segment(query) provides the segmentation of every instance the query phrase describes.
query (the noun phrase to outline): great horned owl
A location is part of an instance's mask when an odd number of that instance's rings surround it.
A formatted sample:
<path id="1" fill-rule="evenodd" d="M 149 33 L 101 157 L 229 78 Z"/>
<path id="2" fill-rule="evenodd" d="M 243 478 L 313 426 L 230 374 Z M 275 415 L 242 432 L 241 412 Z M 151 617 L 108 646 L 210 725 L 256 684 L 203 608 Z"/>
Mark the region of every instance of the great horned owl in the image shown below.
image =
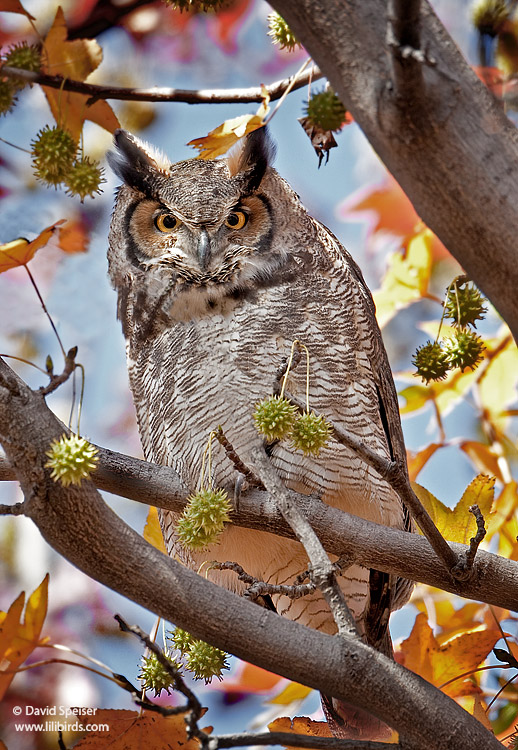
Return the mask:
<path id="1" fill-rule="evenodd" d="M 294 192 L 271 166 L 271 149 L 264 128 L 249 134 L 231 157 L 211 161 L 192 159 L 173 164 L 164 156 L 124 131 L 115 133 L 116 150 L 109 163 L 124 183 L 118 192 L 110 230 L 109 273 L 118 294 L 118 313 L 127 342 L 129 374 L 145 458 L 174 468 L 192 490 L 196 488 L 209 433 L 219 425 L 246 466 L 252 447 L 264 444 L 253 422 L 254 405 L 268 395 L 295 339 L 307 346 L 310 359 L 309 406 L 384 457 L 406 461 L 395 391 L 370 292 L 356 263 L 328 229 L 309 215 Z M 332 439 L 317 457 L 304 455 L 284 439 L 267 446 L 268 457 L 287 486 L 301 493 L 316 493 L 329 504 L 369 520 L 401 529 L 410 528 L 407 512 L 392 488 L 352 451 Z M 176 542 L 174 513 L 163 512 L 162 523 L 168 551 L 196 570 L 204 560 L 235 561 L 258 580 L 286 585 L 307 568 L 308 560 L 299 543 L 266 533 L 228 525 L 218 545 L 200 553 L 188 553 Z M 351 609 L 367 639 L 386 650 L 388 610 L 402 603 L 410 587 L 385 575 L 353 565 L 339 578 Z M 272 597 L 278 613 L 328 633 L 336 632 L 333 619 L 319 592 L 300 599 Z M 212 459 L 214 486 L 233 490 L 236 468 L 218 445 Z M 306 392 L 305 366 L 289 373 L 288 390 L 303 400 Z M 234 572 L 211 571 L 211 579 L 239 593 L 242 586 Z M 384 603 L 386 616 L 376 623 L 372 613 Z"/>

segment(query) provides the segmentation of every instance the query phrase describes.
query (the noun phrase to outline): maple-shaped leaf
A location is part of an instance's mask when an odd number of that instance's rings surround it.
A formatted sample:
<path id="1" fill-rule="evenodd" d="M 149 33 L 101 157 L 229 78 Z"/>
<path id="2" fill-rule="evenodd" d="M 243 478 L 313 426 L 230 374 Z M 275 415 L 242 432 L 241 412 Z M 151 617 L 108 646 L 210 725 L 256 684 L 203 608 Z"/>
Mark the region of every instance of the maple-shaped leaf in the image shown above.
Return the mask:
<path id="1" fill-rule="evenodd" d="M 0 274 L 13 268 L 27 264 L 34 256 L 37 251 L 47 245 L 54 234 L 66 220 L 59 220 L 59 221 L 43 230 L 32 242 L 22 238 L 0 245 Z"/>
<path id="2" fill-rule="evenodd" d="M 53 75 L 61 75 L 67 79 L 83 81 L 99 66 L 102 60 L 102 49 L 95 40 L 83 39 L 68 41 L 68 33 L 63 10 L 59 6 L 53 24 L 44 40 L 43 72 Z M 90 120 L 112 133 L 120 126 L 118 119 L 109 104 L 102 99 L 88 105 L 88 95 L 42 87 L 56 122 L 61 124 L 72 136 L 77 144 L 85 120 Z"/>
<path id="3" fill-rule="evenodd" d="M 21 618 L 25 597 L 23 591 L 13 603 L 7 612 L 0 612 L 0 663 L 2 667 L 0 671 L 0 700 L 1 700 L 14 677 L 16 670 L 27 658 L 38 645 L 47 642 L 47 638 L 39 639 L 47 611 L 48 587 L 48 573 L 40 585 L 31 595 L 27 601 L 23 622 Z"/>
<path id="4" fill-rule="evenodd" d="M 424 448 L 416 452 L 408 450 L 407 453 L 407 462 L 409 477 L 411 481 L 415 481 L 416 477 L 439 448 L 444 447 L 439 443 L 430 443 Z"/>
<path id="5" fill-rule="evenodd" d="M 213 159 L 224 154 L 241 138 L 253 131 L 261 127 L 265 124 L 265 118 L 269 110 L 269 94 L 263 86 L 262 88 L 262 102 L 256 114 L 254 115 L 243 115 L 227 120 L 213 130 L 206 136 L 191 140 L 187 145 L 197 148 L 200 152 L 196 158 L 209 159 Z"/>
<path id="6" fill-rule="evenodd" d="M 185 713 L 167 717 L 154 713 L 147 712 L 142 715 L 138 711 L 110 709 L 97 709 L 95 716 L 95 724 L 107 726 L 107 731 L 96 731 L 90 732 L 74 746 L 74 750 L 144 750 L 164 750 L 164 748 L 175 748 L 183 750 L 199 750 L 200 745 L 197 739 L 187 740 Z"/>
<path id="7" fill-rule="evenodd" d="M 423 225 L 412 204 L 394 178 L 389 175 L 384 183 L 377 187 L 362 188 L 354 193 L 339 205 L 338 211 L 339 217 L 349 222 L 364 218 L 369 224 L 369 236 L 379 232 L 385 232 L 401 238 L 404 244 L 421 229 Z M 436 236 L 431 232 L 431 248 L 434 260 L 438 260 L 449 256 L 447 250 Z"/>
<path id="8" fill-rule="evenodd" d="M 432 234 L 429 229 L 424 229 L 410 239 L 403 254 L 398 251 L 392 255 L 380 289 L 373 294 L 378 322 L 381 328 L 395 315 L 397 311 L 426 296 L 432 268 Z"/>
<path id="9" fill-rule="evenodd" d="M 446 597 L 440 590 L 435 589 L 436 596 L 427 592 L 422 598 L 416 597 L 411 601 L 420 612 L 430 615 L 430 607 L 433 607 L 433 620 L 438 631 L 435 635 L 438 643 L 442 643 L 461 633 L 480 627 L 485 621 L 485 616 L 488 610 L 488 605 L 478 602 L 469 602 L 456 610 L 450 597 Z M 495 621 L 493 619 L 485 623 L 491 630 L 495 628 Z"/>
<path id="10" fill-rule="evenodd" d="M 147 520 L 144 528 L 143 535 L 144 539 L 150 544 L 165 554 L 167 554 L 163 536 L 158 517 L 158 512 L 156 507 L 150 506 L 148 513 Z"/>
<path id="11" fill-rule="evenodd" d="M 19 0 L 0 0 L 0 12 L 9 12 L 14 13 L 21 14 L 25 15 L 28 19 L 33 20 L 37 20 L 29 12 L 25 10 Z"/>
<path id="12" fill-rule="evenodd" d="M 452 697 L 463 695 L 480 693 L 480 687 L 466 677 L 460 676 L 475 671 L 486 658 L 501 637 L 500 629 L 483 629 L 479 626 L 466 632 L 461 633 L 443 643 L 439 643 L 427 621 L 427 616 L 420 612 L 416 618 L 413 629 L 409 637 L 401 643 L 397 650 L 396 658 L 399 663 L 422 677 Z"/>
<path id="13" fill-rule="evenodd" d="M 450 541 L 465 544 L 469 544 L 470 539 L 475 536 L 477 529 L 476 519 L 469 511 L 469 506 L 477 504 L 487 524 L 492 518 L 492 509 L 494 498 L 494 490 L 495 478 L 480 474 L 470 483 L 461 498 L 453 509 L 448 507 L 422 486 L 416 483 L 412 483 L 413 489 L 443 536 Z"/>

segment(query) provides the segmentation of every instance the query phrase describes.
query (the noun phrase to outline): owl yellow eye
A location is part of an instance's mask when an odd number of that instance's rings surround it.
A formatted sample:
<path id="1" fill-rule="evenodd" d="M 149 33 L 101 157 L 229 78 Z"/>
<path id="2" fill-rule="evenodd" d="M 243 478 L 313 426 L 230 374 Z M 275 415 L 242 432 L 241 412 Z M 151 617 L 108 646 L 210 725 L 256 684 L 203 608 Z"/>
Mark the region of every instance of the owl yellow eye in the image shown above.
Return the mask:
<path id="1" fill-rule="evenodd" d="M 173 214 L 169 213 L 163 213 L 155 217 L 154 222 L 156 228 L 160 231 L 165 233 L 170 232 L 177 228 L 181 224 L 180 220 L 176 218 Z"/>
<path id="2" fill-rule="evenodd" d="M 238 230 L 244 227 L 248 220 L 248 214 L 242 211 L 235 211 L 230 213 L 225 222 L 226 226 L 234 230 Z"/>

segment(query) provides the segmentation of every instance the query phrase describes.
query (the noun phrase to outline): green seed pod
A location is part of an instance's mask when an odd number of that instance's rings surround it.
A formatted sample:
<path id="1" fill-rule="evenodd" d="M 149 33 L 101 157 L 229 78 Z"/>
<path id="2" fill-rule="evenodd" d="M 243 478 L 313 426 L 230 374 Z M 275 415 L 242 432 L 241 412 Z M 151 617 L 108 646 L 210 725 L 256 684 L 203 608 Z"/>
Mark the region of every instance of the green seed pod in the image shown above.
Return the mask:
<path id="1" fill-rule="evenodd" d="M 290 403 L 287 399 L 276 396 L 269 396 L 257 404 L 253 415 L 257 430 L 266 437 L 268 441 L 285 438 L 289 435 L 293 426 L 297 411 L 295 406 Z"/>
<path id="2" fill-rule="evenodd" d="M 173 643 L 175 648 L 177 649 L 183 654 L 187 653 L 191 647 L 195 640 L 188 632 L 177 627 L 171 635 L 171 639 Z"/>
<path id="3" fill-rule="evenodd" d="M 302 46 L 293 33 L 283 18 L 277 12 L 273 12 L 268 17 L 268 25 L 269 29 L 268 34 L 272 39 L 273 43 L 279 45 L 280 49 L 285 49 L 291 52 L 297 47 L 301 48 Z"/>
<path id="4" fill-rule="evenodd" d="M 447 352 L 451 367 L 457 367 L 462 370 L 469 368 L 473 371 L 482 359 L 485 347 L 481 338 L 475 332 L 468 330 L 457 330 L 455 336 L 447 341 Z"/>
<path id="5" fill-rule="evenodd" d="M 190 497 L 186 506 L 176 526 L 179 541 L 185 546 L 192 549 L 204 549 L 211 544 L 216 542 L 224 528 L 224 524 L 229 521 L 230 502 L 227 493 L 223 490 L 201 490 Z"/>
<path id="6" fill-rule="evenodd" d="M 220 681 L 222 678 L 222 671 L 229 668 L 228 660 L 228 656 L 225 652 L 202 641 L 196 639 L 186 655 L 187 659 L 186 666 L 194 675 L 195 679 L 203 679 L 206 684 L 210 683 L 213 677 L 217 677 Z"/>
<path id="7" fill-rule="evenodd" d="M 153 652 L 148 656 L 142 658 L 142 663 L 138 677 L 142 684 L 142 687 L 147 690 L 154 690 L 155 696 L 159 696 L 164 689 L 170 695 L 170 690 L 174 685 L 174 679 L 155 654 Z M 179 663 L 170 658 L 168 654 L 163 654 L 168 662 L 178 670 L 181 666 Z"/>
<path id="8" fill-rule="evenodd" d="M 16 102 L 15 89 L 12 83 L 9 79 L 0 80 L 0 115 L 7 115 L 12 109 Z"/>
<path id="9" fill-rule="evenodd" d="M 476 321 L 484 318 L 488 308 L 484 306 L 485 299 L 477 288 L 472 284 L 464 285 L 450 288 L 444 305 L 445 309 L 445 317 L 453 320 L 453 325 L 463 327 L 471 325 L 476 328 Z"/>
<path id="10" fill-rule="evenodd" d="M 34 170 L 37 177 L 44 182 L 56 186 L 65 180 L 71 168 L 76 152 L 76 145 L 71 134 L 67 131 L 57 127 L 45 126 L 31 144 Z"/>
<path id="11" fill-rule="evenodd" d="M 91 473 L 96 469 L 98 462 L 98 450 L 84 438 L 74 435 L 67 436 L 63 435 L 60 440 L 55 440 L 46 454 L 50 459 L 44 466 L 52 469 L 51 478 L 56 482 L 60 482 L 63 486 L 76 485 L 81 485 L 82 480 L 90 478 Z"/>
<path id="12" fill-rule="evenodd" d="M 346 111 L 344 106 L 332 89 L 329 88 L 319 93 L 314 94 L 308 102 L 306 109 L 306 116 L 311 125 L 325 132 L 330 131 L 339 132 L 343 125 L 346 117 Z"/>
<path id="13" fill-rule="evenodd" d="M 293 447 L 301 451 L 306 455 L 318 455 L 329 439 L 331 434 L 331 428 L 323 416 L 318 415 L 314 412 L 306 412 L 297 418 L 293 427 L 291 438 Z"/>
<path id="14" fill-rule="evenodd" d="M 41 70 L 41 51 L 39 45 L 30 45 L 24 41 L 9 48 L 3 60 L 3 64 L 7 66 L 37 73 Z M 22 78 L 12 78 L 13 85 L 18 89 L 24 88 L 29 83 Z"/>
<path id="15" fill-rule="evenodd" d="M 451 366 L 448 354 L 442 347 L 440 343 L 428 341 L 426 344 L 417 349 L 412 361 L 417 370 L 416 375 L 420 376 L 424 382 L 428 383 L 431 380 L 437 381 L 445 378 Z"/>
<path id="16" fill-rule="evenodd" d="M 67 192 L 72 195 L 78 195 L 83 203 L 85 196 L 93 197 L 95 193 L 101 193 L 100 184 L 106 181 L 103 176 L 103 170 L 98 166 L 98 162 L 92 162 L 85 156 L 84 158 L 74 163 L 65 178 L 65 183 L 68 189 Z"/>

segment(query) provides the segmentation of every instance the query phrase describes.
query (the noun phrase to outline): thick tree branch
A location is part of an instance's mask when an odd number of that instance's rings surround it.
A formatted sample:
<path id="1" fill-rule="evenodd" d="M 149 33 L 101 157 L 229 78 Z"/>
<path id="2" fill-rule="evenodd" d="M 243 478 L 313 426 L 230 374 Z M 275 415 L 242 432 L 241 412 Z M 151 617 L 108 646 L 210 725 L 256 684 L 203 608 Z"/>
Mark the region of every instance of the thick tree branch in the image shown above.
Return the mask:
<path id="1" fill-rule="evenodd" d="M 501 105 L 477 78 L 426 1 L 421 0 L 421 48 L 438 63 L 433 67 L 423 66 L 423 96 L 409 96 L 403 102 L 394 92 L 391 58 L 386 46 L 387 1 L 380 0 L 272 0 L 272 4 L 281 14 L 321 69 L 380 157 L 408 195 L 421 218 L 437 235 L 492 302 L 518 338 L 518 265 L 516 261 L 516 238 L 518 234 L 518 205 L 516 199 L 516 175 L 518 171 L 518 132 L 506 116 Z"/>
<path id="2" fill-rule="evenodd" d="M 83 482 L 82 486 L 65 488 L 53 482 L 44 467 L 49 441 L 61 436 L 61 425 L 44 405 L 42 395 L 32 392 L 0 359 L 0 437 L 9 460 L 16 470 L 27 504 L 26 512 L 52 547 L 88 575 L 204 640 L 262 667 L 365 709 L 398 730 L 406 748 L 420 750 L 429 747 L 429 738 L 433 737 L 435 750 L 470 750 L 474 747 L 498 750 L 501 746 L 494 736 L 452 700 L 422 679 L 356 639 L 328 636 L 285 619 L 215 585 L 156 550 L 125 524 L 106 506 L 90 481 Z"/>
<path id="3" fill-rule="evenodd" d="M 89 105 L 101 99 L 132 101 L 161 102 L 182 102 L 190 104 L 225 103 L 244 103 L 261 102 L 263 98 L 263 91 L 261 87 L 254 87 L 238 89 L 224 89 L 192 90 L 156 87 L 143 89 L 128 87 L 115 87 L 92 84 L 56 76 L 32 72 L 6 66 L 2 66 L 2 74 L 10 77 L 21 78 L 31 83 L 62 90 L 85 94 L 90 96 Z M 314 66 L 312 69 L 300 75 L 296 82 L 292 84 L 293 78 L 282 79 L 266 86 L 271 101 L 279 100 L 289 86 L 293 90 L 300 89 L 307 85 L 310 80 L 317 80 L 322 77 L 322 73 Z"/>
<path id="4" fill-rule="evenodd" d="M 340 556 L 345 555 L 351 560 L 366 567 L 394 573 L 408 579 L 422 582 L 462 596 L 513 610 L 518 612 L 518 563 L 478 549 L 470 579 L 462 582 L 454 579 L 444 568 L 427 541 L 421 536 L 392 529 L 362 519 L 331 507 L 314 498 L 290 492 L 299 509 L 310 522 L 327 552 Z M 97 488 L 141 503 L 179 512 L 183 510 L 189 492 L 172 468 L 156 465 L 99 447 L 99 466 L 92 478 Z M 282 517 L 273 500 L 266 492 L 255 489 L 245 493 L 240 497 L 239 510 L 232 513 L 232 521 L 236 525 L 294 538 L 294 533 Z M 38 412 L 33 418 L 45 420 L 51 415 L 54 435 L 62 436 L 64 427 L 50 411 L 42 399 Z M 17 476 L 9 461 L 0 458 L 0 480 L 15 480 Z M 448 543 L 459 559 L 470 550 L 465 545 Z M 23 512 L 23 506 L 0 506 L 0 513 L 14 508 L 17 515 Z"/>

